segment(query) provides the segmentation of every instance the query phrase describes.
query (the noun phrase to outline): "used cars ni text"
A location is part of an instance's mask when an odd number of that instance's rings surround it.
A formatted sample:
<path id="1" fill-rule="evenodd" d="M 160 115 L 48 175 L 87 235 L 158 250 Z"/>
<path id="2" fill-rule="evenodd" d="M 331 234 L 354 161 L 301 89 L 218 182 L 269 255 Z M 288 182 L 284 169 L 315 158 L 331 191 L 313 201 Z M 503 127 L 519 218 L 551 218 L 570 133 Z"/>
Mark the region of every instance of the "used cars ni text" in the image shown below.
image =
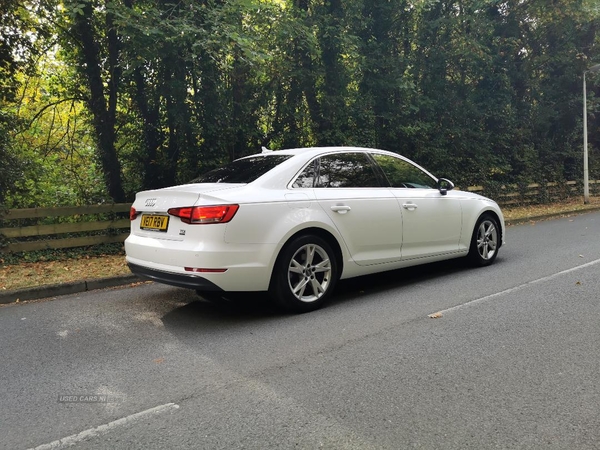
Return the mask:
<path id="1" fill-rule="evenodd" d="M 449 180 L 436 177 L 412 161 L 389 151 L 350 147 L 324 147 L 270 151 L 241 158 L 205 174 L 188 184 L 137 193 L 131 209 L 131 232 L 125 243 L 126 259 L 133 273 L 155 281 L 196 290 L 206 297 L 224 292 L 247 291 L 267 291 L 280 306 L 295 312 L 305 312 L 321 307 L 333 293 L 337 280 L 464 256 L 477 267 L 494 263 L 505 236 L 504 218 L 498 205 L 492 200 L 470 192 L 456 190 Z"/>

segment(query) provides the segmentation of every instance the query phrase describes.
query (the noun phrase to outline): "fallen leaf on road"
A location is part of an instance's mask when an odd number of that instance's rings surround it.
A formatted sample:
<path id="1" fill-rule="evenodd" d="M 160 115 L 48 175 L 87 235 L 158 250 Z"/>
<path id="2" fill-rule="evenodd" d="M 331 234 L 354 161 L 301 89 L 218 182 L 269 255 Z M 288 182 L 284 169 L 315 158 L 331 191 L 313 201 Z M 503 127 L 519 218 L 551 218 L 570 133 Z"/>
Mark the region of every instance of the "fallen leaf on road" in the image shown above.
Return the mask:
<path id="1" fill-rule="evenodd" d="M 441 318 L 443 316 L 441 312 L 436 312 L 438 313 L 435 313 L 428 315 L 428 317 L 434 319 Z"/>
<path id="2" fill-rule="evenodd" d="M 154 359 L 153 362 L 158 364 L 162 364 L 160 363 L 164 362 L 164 358 L 161 357 L 161 358 Z"/>

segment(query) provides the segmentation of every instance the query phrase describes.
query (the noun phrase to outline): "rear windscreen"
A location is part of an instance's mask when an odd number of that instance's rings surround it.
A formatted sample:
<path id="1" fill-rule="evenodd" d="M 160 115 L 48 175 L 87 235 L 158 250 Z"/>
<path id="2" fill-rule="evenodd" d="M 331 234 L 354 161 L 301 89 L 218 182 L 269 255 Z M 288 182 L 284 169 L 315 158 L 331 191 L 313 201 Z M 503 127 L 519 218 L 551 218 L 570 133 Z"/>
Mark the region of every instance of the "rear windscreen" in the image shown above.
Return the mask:
<path id="1" fill-rule="evenodd" d="M 226 165 L 213 170 L 202 175 L 191 181 L 190 184 L 197 183 L 250 183 L 292 156 L 288 155 L 261 155 L 236 160 Z"/>

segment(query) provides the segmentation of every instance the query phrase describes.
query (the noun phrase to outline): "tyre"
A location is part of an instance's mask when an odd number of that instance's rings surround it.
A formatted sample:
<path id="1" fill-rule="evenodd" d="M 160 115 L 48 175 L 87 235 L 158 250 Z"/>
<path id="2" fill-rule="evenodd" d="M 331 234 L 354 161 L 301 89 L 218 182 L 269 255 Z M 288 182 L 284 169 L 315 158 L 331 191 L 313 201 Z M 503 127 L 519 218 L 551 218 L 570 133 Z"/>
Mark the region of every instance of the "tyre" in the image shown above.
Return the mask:
<path id="1" fill-rule="evenodd" d="M 500 245 L 500 228 L 496 219 L 491 214 L 484 214 L 479 219 L 473 231 L 468 258 L 473 265 L 480 267 L 487 266 L 493 263 L 497 256 Z"/>
<path id="2" fill-rule="evenodd" d="M 274 269 L 270 292 L 275 302 L 281 307 L 288 311 L 300 313 L 311 311 L 320 308 L 332 294 L 339 277 L 338 270 L 338 263 L 331 247 L 325 240 L 315 235 L 302 235 L 289 242 L 283 249 L 278 258 Z"/>

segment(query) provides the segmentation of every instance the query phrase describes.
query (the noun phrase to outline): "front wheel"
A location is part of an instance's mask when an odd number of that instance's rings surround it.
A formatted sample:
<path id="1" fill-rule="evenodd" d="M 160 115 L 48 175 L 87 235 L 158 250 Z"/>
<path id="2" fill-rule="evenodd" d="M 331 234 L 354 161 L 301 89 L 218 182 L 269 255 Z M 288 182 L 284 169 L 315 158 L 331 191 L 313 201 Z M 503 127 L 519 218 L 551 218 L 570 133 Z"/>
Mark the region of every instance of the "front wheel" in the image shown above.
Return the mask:
<path id="1" fill-rule="evenodd" d="M 270 291 L 275 301 L 282 307 L 287 310 L 300 313 L 315 310 L 322 306 L 331 295 L 338 278 L 338 264 L 334 253 L 330 245 L 323 239 L 315 235 L 304 235 L 296 238 L 285 246 L 277 260 L 273 275 Z"/>
<path id="2" fill-rule="evenodd" d="M 491 214 L 484 214 L 479 219 L 474 229 L 469 252 L 468 257 L 472 264 L 480 267 L 489 265 L 493 263 L 497 256 L 500 243 L 500 229 L 497 221 Z"/>

